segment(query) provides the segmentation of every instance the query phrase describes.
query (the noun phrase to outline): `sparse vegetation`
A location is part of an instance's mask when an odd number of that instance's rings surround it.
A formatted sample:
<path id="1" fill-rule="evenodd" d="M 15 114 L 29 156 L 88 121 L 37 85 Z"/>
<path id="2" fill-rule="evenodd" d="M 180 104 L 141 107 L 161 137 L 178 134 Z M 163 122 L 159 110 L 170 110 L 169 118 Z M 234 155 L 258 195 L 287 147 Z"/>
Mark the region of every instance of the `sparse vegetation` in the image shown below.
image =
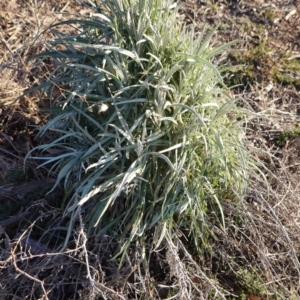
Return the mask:
<path id="1" fill-rule="evenodd" d="M 290 57 L 291 58 L 284 59 L 281 64 L 279 68 L 273 70 L 272 73 L 274 79 L 279 83 L 285 86 L 293 86 L 297 89 L 299 90 L 300 88 L 300 79 L 299 74 L 300 64 L 300 60 Z"/>
<path id="2" fill-rule="evenodd" d="M 237 271 L 237 279 L 241 281 L 244 288 L 244 293 L 255 295 L 263 297 L 266 293 L 266 289 L 263 281 L 257 273 L 257 271 L 253 270 L 241 269 Z"/>
<path id="3" fill-rule="evenodd" d="M 276 12 L 274 10 L 270 9 L 267 9 L 263 11 L 263 14 L 266 19 L 271 21 L 275 21 L 274 20 L 276 17 Z"/>
<path id="4" fill-rule="evenodd" d="M 293 128 L 288 130 L 285 130 L 281 133 L 276 141 L 276 145 L 281 146 L 279 147 L 284 147 L 288 141 L 298 137 L 300 136 L 300 129 L 298 124 L 294 124 Z"/>

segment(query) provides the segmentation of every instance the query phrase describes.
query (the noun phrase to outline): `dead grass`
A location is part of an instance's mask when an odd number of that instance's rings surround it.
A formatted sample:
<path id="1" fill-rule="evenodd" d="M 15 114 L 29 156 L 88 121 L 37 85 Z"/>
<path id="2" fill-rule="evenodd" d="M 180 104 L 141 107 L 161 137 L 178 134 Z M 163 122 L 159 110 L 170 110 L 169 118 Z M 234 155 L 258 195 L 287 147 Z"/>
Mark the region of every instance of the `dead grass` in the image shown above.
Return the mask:
<path id="1" fill-rule="evenodd" d="M 240 204 L 235 206 L 229 202 L 226 211 L 226 232 L 214 228 L 217 239 L 212 242 L 211 252 L 202 254 L 176 253 L 171 247 L 153 251 L 147 248 L 147 254 L 151 262 L 150 269 L 143 268 L 141 250 L 133 244 L 132 257 L 128 257 L 119 270 L 117 262 L 110 257 L 116 245 L 107 237 L 95 237 L 87 241 L 81 219 L 77 220 L 73 241 L 65 252 L 60 251 L 68 220 L 63 218 L 62 201 L 66 201 L 60 191 L 51 195 L 35 190 L 18 197 L 17 188 L 10 192 L 9 186 L 38 182 L 52 177 L 46 170 L 37 171 L 35 165 L 28 165 L 25 176 L 22 171 L 23 160 L 27 152 L 39 143 L 35 138 L 35 126 L 43 125 L 48 115 L 40 110 L 48 105 L 41 101 L 38 94 L 29 94 L 16 100 L 27 89 L 44 78 L 52 67 L 51 62 L 25 62 L 29 56 L 49 47 L 46 41 L 52 37 L 50 33 L 41 34 L 45 28 L 60 19 L 68 18 L 66 12 L 88 14 L 88 9 L 76 1 L 32 1 L 13 0 L 8 4 L 0 4 L 0 198 L 3 203 L 15 203 L 8 217 L 0 210 L 1 247 L 0 266 L 0 285 L 6 294 L 6 298 L 0 294 L 0 299 L 24 299 L 29 296 L 33 299 L 89 299 L 97 294 L 104 299 L 137 299 L 142 296 L 146 299 L 165 299 L 170 295 L 178 293 L 178 299 L 184 299 L 192 287 L 200 291 L 204 299 L 221 299 L 220 293 L 230 299 L 294 299 L 300 299 L 300 267 L 299 263 L 300 247 L 300 183 L 300 145 L 295 126 L 299 123 L 300 101 L 300 62 L 300 5 L 299 1 L 263 0 L 249 1 L 200 1 L 187 0 L 182 12 L 186 14 L 186 22 L 196 22 L 200 28 L 205 25 L 214 26 L 219 24 L 217 41 L 221 43 L 235 39 L 240 40 L 236 47 L 241 50 L 228 57 L 220 57 L 229 65 L 240 65 L 228 73 L 227 83 L 237 85 L 232 91 L 242 105 L 253 112 L 253 118 L 246 124 L 249 150 L 259 148 L 261 152 L 253 153 L 258 163 L 262 161 L 261 174 L 253 174 L 247 198 Z M 191 280 L 185 277 L 183 264 L 194 271 L 195 277 Z M 175 236 L 169 238 L 169 245 L 182 243 L 182 239 Z M 61 235 L 54 235 L 52 229 L 60 227 Z M 267 177 L 268 185 L 264 184 L 261 176 Z M 204 282 L 207 278 L 211 283 L 210 287 Z M 211 286 L 215 286 L 215 293 L 211 293 Z"/>

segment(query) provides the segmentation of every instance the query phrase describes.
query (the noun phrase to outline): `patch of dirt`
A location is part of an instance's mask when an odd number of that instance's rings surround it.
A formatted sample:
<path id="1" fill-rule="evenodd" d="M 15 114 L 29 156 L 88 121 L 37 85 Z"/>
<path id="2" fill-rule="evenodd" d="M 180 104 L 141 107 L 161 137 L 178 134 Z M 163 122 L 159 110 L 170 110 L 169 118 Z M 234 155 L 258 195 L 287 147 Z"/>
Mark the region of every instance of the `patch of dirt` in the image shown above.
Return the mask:
<path id="1" fill-rule="evenodd" d="M 55 32 L 45 31 L 45 29 L 61 20 L 65 20 L 74 14 L 83 16 L 89 14 L 89 9 L 82 5 L 80 1 L 43 1 L 33 1 L 15 0 L 0 4 L 0 76 L 1 80 L 0 87 L 0 160 L 5 162 L 5 158 L 14 160 L 18 159 L 23 160 L 27 153 L 35 146 L 42 141 L 36 141 L 37 127 L 46 123 L 48 114 L 42 110 L 50 106 L 46 99 L 41 99 L 39 91 L 35 91 L 28 93 L 28 89 L 43 81 L 50 74 L 54 67 L 53 62 L 45 60 L 29 60 L 32 55 L 52 48 L 48 41 L 54 38 Z M 9 167 L 7 162 L 0 165 L 0 171 L 4 183 L 6 178 L 10 177 L 9 174 L 14 167 Z M 60 26 L 61 34 L 67 33 L 65 26 Z"/>
<path id="2" fill-rule="evenodd" d="M 33 161 L 27 162 L 24 169 L 24 160 L 29 151 L 39 144 L 51 140 L 51 136 L 37 138 L 38 127 L 46 123 L 48 113 L 43 110 L 48 106 L 46 99 L 40 99 L 39 91 L 28 93 L 27 90 L 47 77 L 53 68 L 52 62 L 33 60 L 28 60 L 32 55 L 51 48 L 47 41 L 54 37 L 55 32 L 43 32 L 49 26 L 61 20 L 65 20 L 74 14 L 88 14 L 90 10 L 79 1 L 66 1 L 62 0 L 38 1 L 13 0 L 0 3 L 0 200 L 1 204 L 0 213 L 0 261 L 1 265 L 0 276 L 0 299 L 24 299 L 29 296 L 38 299 L 43 295 L 44 279 L 49 299 L 62 299 L 60 295 L 65 295 L 65 299 L 79 299 L 79 293 L 84 294 L 82 283 L 87 281 L 81 270 L 84 266 L 76 254 L 68 252 L 55 255 L 55 250 L 61 243 L 62 237 L 47 232 L 49 228 L 66 225 L 52 221 L 63 212 L 61 207 L 64 196 L 60 190 L 50 193 L 46 193 L 52 188 L 53 184 L 49 170 L 44 168 L 37 169 L 37 164 Z M 66 28 L 61 26 L 61 32 L 66 34 Z M 19 280 L 10 280 L 16 276 Z M 48 266 L 44 270 L 41 266 Z"/>

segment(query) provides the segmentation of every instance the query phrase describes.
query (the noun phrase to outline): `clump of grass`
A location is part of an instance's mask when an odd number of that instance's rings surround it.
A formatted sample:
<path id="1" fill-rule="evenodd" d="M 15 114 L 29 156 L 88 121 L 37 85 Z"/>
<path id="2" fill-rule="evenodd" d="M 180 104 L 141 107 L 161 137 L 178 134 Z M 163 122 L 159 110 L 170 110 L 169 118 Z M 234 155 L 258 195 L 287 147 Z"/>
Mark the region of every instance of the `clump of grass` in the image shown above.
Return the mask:
<path id="1" fill-rule="evenodd" d="M 270 50 L 268 45 L 266 41 L 260 41 L 256 46 L 252 47 L 248 50 L 243 53 L 239 52 L 235 53 L 230 53 L 228 57 L 230 61 L 234 66 L 231 70 L 227 71 L 225 83 L 229 86 L 237 86 L 235 85 L 247 86 L 256 82 L 265 82 L 269 81 L 272 77 L 271 75 L 274 65 L 270 58 L 270 54 L 268 53 Z"/>
<path id="2" fill-rule="evenodd" d="M 276 17 L 276 12 L 273 10 L 271 9 L 267 9 L 262 12 L 262 13 L 265 18 L 270 21 L 274 21 Z"/>
<path id="3" fill-rule="evenodd" d="M 276 138 L 275 144 L 280 147 L 284 147 L 288 141 L 297 137 L 300 136 L 300 129 L 298 124 L 295 124 L 290 130 L 286 130 L 281 133 L 277 139 Z"/>
<path id="4" fill-rule="evenodd" d="M 299 59 L 291 58 L 286 58 L 284 57 L 281 61 L 280 68 L 275 68 L 272 70 L 272 74 L 275 80 L 279 83 L 285 86 L 292 86 L 296 88 L 298 90 L 300 90 L 300 85 L 299 70 L 300 66 Z"/>
<path id="5" fill-rule="evenodd" d="M 237 201 L 245 191 L 249 159 L 243 143 L 243 130 L 241 123 L 245 113 L 228 97 L 218 68 L 214 64 L 214 59 L 228 48 L 229 44 L 216 47 L 209 44 L 215 31 L 196 34 L 193 27 L 186 27 L 178 16 L 178 11 L 169 0 L 109 0 L 96 7 L 97 11 L 90 19 L 81 20 L 75 19 L 62 23 L 79 27 L 77 36 L 60 36 L 50 43 L 64 46 L 65 50 L 42 53 L 32 57 L 38 59 L 49 57 L 55 61 L 56 68 L 50 75 L 48 81 L 37 87 L 50 97 L 52 118 L 40 131 L 40 136 L 52 130 L 59 135 L 52 143 L 39 146 L 30 153 L 27 158 L 43 160 L 42 166 L 48 165 L 58 177 L 54 189 L 62 182 L 70 197 L 65 206 L 65 214 L 71 217 L 70 228 L 78 215 L 82 215 L 87 226 L 88 234 L 111 235 L 120 243 L 119 253 L 124 256 L 131 242 L 138 239 L 144 240 L 147 232 L 154 228 L 159 228 L 151 241 L 157 248 L 168 232 L 171 237 L 173 231 L 180 229 L 188 233 L 199 251 L 206 243 L 212 222 L 224 227 L 223 206 L 224 201 Z M 44 155 L 32 155 L 38 151 Z M 54 151 L 59 154 L 51 155 Z"/>
<path id="6" fill-rule="evenodd" d="M 245 269 L 241 269 L 237 271 L 237 276 L 240 281 L 241 281 L 246 291 L 249 293 L 262 296 L 266 294 L 266 288 L 265 288 L 263 280 L 262 280 L 254 269 L 253 271 Z"/>

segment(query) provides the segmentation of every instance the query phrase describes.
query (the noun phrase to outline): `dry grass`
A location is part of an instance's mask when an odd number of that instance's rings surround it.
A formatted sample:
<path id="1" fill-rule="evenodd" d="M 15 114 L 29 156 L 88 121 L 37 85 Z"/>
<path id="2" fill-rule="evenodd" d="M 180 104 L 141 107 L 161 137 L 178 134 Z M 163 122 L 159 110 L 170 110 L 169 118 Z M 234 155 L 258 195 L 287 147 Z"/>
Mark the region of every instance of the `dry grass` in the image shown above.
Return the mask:
<path id="1" fill-rule="evenodd" d="M 178 299 L 184 299 L 191 289 L 199 290 L 205 299 L 224 296 L 251 299 L 300 299 L 300 271 L 299 258 L 300 250 L 300 235 L 299 136 L 297 126 L 300 108 L 300 65 L 299 61 L 300 49 L 300 1 L 206 1 L 201 4 L 188 0 L 183 10 L 187 22 L 197 22 L 198 26 L 220 24 L 217 39 L 221 43 L 234 39 L 240 40 L 238 46 L 242 51 L 234 53 L 230 58 L 220 57 L 230 64 L 244 64 L 231 72 L 227 82 L 239 85 L 232 90 L 232 94 L 241 99 L 240 104 L 253 111 L 253 119 L 246 125 L 249 149 L 261 148 L 260 153 L 253 153 L 258 163 L 262 161 L 261 174 L 253 174 L 247 198 L 240 205 L 234 206 L 230 202 L 226 208 L 226 232 L 215 229 L 215 234 L 218 239 L 213 242 L 211 252 L 202 254 L 177 253 L 173 251 L 183 241 L 176 236 L 169 237 L 168 250 L 162 245 L 160 251 L 147 249 L 152 264 L 149 270 L 140 266 L 141 253 L 133 247 L 134 256 L 127 258 L 119 270 L 117 262 L 109 258 L 116 245 L 108 238 L 102 237 L 86 240 L 83 226 L 79 219 L 73 242 L 67 251 L 60 253 L 61 236 L 53 236 L 51 228 L 65 228 L 68 221 L 62 218 L 61 203 L 63 196 L 59 193 L 47 195 L 35 191 L 18 197 L 15 192 L 3 192 L 10 185 L 47 179 L 47 170 L 36 171 L 35 165 L 28 165 L 26 175 L 22 174 L 23 160 L 27 152 L 38 143 L 33 125 L 43 124 L 48 116 L 39 109 L 48 105 L 41 102 L 38 94 L 30 94 L 13 103 L 27 89 L 45 77 L 53 65 L 34 62 L 27 63 L 26 58 L 50 46 L 45 41 L 51 37 L 50 33 L 39 35 L 46 27 L 60 19 L 69 18 L 64 12 L 88 14 L 88 10 L 78 2 L 58 1 L 16 1 L 0 5 L 0 174 L 0 198 L 3 203 L 14 203 L 9 208 L 9 215 L 4 215 L 0 208 L 1 243 L 0 284 L 8 299 L 23 299 L 30 296 L 34 299 L 86 299 L 97 293 L 108 299 L 136 299 L 144 293 L 146 299 L 165 299 L 170 292 L 178 293 Z M 187 265 L 196 275 L 191 281 L 182 271 Z M 61 222 L 54 222 L 57 216 L 61 216 Z M 267 178 L 267 185 L 262 181 L 262 176 Z M 15 216 L 15 221 L 8 217 Z M 215 294 L 210 291 L 215 287 Z M 294 67 L 289 64 L 294 61 Z"/>

